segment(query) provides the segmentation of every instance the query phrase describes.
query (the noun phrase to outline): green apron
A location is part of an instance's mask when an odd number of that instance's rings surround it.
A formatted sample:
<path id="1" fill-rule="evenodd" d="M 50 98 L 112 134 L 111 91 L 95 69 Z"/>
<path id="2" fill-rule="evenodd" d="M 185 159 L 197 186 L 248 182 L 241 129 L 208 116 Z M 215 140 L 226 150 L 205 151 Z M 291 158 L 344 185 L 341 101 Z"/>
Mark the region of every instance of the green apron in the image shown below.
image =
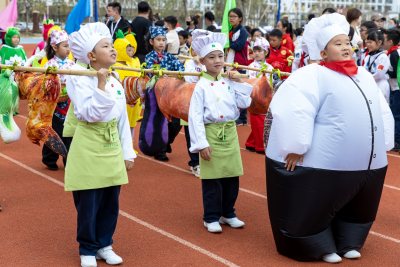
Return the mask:
<path id="1" fill-rule="evenodd" d="M 103 188 L 117 185 L 128 184 L 128 178 L 125 166 L 122 150 L 117 127 L 117 119 L 107 122 L 99 122 L 93 123 L 78 121 L 76 127 L 69 153 L 65 173 L 65 190 L 68 191 Z"/>
<path id="2" fill-rule="evenodd" d="M 200 175 L 201 179 L 213 179 L 234 177 L 243 175 L 243 169 L 238 138 L 235 121 L 230 121 L 223 123 L 214 123 L 205 125 L 206 135 L 207 140 L 212 150 L 211 155 L 211 160 L 209 161 L 203 160 L 200 156 Z"/>
<path id="3" fill-rule="evenodd" d="M 78 123 L 78 119 L 76 117 L 74 113 L 74 107 L 71 101 L 70 104 L 64 123 L 63 136 L 64 137 L 73 137 Z"/>

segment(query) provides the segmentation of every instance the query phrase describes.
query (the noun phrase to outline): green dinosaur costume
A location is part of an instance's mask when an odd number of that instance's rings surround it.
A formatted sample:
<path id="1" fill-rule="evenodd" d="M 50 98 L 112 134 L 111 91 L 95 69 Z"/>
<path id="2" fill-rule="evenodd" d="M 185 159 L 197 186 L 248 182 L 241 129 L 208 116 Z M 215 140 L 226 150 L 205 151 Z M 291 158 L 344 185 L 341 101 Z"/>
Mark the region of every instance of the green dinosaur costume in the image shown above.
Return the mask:
<path id="1" fill-rule="evenodd" d="M 1 64 L 12 65 L 17 61 L 17 65 L 23 65 L 23 64 L 27 59 L 26 54 L 22 46 L 19 45 L 15 46 L 12 43 L 12 37 L 16 35 L 20 36 L 19 30 L 17 28 L 12 27 L 8 28 L 5 37 L 5 44 L 1 47 L 0 52 L 0 60 Z"/>

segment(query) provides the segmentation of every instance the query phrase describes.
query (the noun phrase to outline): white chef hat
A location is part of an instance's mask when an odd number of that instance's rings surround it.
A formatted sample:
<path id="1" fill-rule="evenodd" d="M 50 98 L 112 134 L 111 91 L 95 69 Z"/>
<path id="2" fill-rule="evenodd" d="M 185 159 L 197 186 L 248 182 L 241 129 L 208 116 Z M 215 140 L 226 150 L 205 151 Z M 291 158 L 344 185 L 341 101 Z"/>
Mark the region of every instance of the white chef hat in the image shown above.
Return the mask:
<path id="1" fill-rule="evenodd" d="M 270 46 L 269 42 L 263 37 L 259 37 L 254 41 L 253 48 L 256 47 L 260 47 L 266 51 L 268 51 L 268 50 Z"/>
<path id="2" fill-rule="evenodd" d="M 220 51 L 224 52 L 224 47 L 227 39 L 225 34 L 221 33 L 210 32 L 210 31 L 196 29 L 196 30 L 192 31 L 192 45 L 191 43 L 192 48 L 200 58 L 203 58 L 208 54 L 214 51 Z"/>
<path id="3" fill-rule="evenodd" d="M 326 46 L 331 39 L 338 35 L 344 34 L 347 35 L 349 34 L 350 26 L 345 17 L 337 12 L 332 14 L 326 14 L 321 16 L 317 18 L 313 18 L 305 27 L 303 37 L 303 41 L 306 45 L 308 49 L 311 60 L 316 60 L 320 59 L 320 52 L 325 49 Z"/>
<path id="4" fill-rule="evenodd" d="M 107 26 L 103 23 L 99 22 L 89 23 L 83 26 L 77 31 L 72 33 L 69 37 L 69 45 L 71 49 L 73 56 L 79 61 L 88 65 L 90 62 L 87 54 L 92 51 L 98 42 L 103 39 L 106 38 L 112 39 L 110 32 Z"/>

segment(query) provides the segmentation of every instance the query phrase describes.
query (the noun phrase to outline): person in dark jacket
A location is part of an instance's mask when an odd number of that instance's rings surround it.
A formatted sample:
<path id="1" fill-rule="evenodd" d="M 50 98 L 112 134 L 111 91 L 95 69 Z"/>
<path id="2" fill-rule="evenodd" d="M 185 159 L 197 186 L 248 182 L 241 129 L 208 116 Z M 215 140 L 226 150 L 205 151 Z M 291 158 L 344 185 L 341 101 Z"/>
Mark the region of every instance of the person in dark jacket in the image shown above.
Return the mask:
<path id="1" fill-rule="evenodd" d="M 233 8 L 228 12 L 229 19 L 229 23 L 233 26 L 229 34 L 229 39 L 230 45 L 228 50 L 227 59 L 227 63 L 237 63 L 240 65 L 248 65 L 248 48 L 249 44 L 247 40 L 248 38 L 248 32 L 242 24 L 243 19 L 243 15 L 242 11 L 238 8 Z M 236 125 L 247 125 L 247 109 L 242 109 L 239 117 L 236 121 Z M 241 72 L 244 70 L 239 70 L 237 71 Z"/>
<path id="2" fill-rule="evenodd" d="M 131 24 L 132 30 L 135 34 L 137 42 L 137 52 L 136 54 L 139 59 L 141 63 L 145 62 L 145 57 L 150 51 L 146 44 L 146 38 L 149 34 L 149 27 L 153 25 L 150 19 L 151 9 L 149 4 L 145 1 L 138 2 L 138 15 L 133 20 Z"/>
<path id="3" fill-rule="evenodd" d="M 131 31 L 131 26 L 129 22 L 121 16 L 122 7 L 121 7 L 120 3 L 116 2 L 112 2 L 107 5 L 107 10 L 108 20 L 106 24 L 109 29 L 112 36 L 113 41 L 115 41 L 117 32 L 120 28 L 124 33 Z"/>

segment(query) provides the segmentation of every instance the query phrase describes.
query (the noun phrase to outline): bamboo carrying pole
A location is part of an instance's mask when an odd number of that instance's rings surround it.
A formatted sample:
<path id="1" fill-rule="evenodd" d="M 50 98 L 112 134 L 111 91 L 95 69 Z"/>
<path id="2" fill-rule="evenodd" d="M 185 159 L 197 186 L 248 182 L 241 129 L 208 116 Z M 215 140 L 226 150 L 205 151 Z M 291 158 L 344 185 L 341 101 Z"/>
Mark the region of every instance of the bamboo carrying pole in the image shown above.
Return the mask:
<path id="1" fill-rule="evenodd" d="M 84 70 L 54 70 L 45 68 L 33 67 L 16 66 L 10 65 L 6 65 L 0 64 L 0 70 L 6 69 L 10 69 L 17 72 L 36 72 L 40 73 L 59 74 L 68 75 L 89 76 L 97 76 L 97 72 L 96 71 Z"/>
<path id="2" fill-rule="evenodd" d="M 258 68 L 255 68 L 243 65 L 239 65 L 227 63 L 225 61 L 224 66 L 229 67 L 237 68 L 240 69 L 244 69 L 249 70 L 256 71 L 260 72 L 262 70 Z M 193 59 L 193 57 L 182 55 L 178 55 L 179 58 L 186 59 Z M 283 76 L 288 76 L 292 73 L 285 72 L 281 72 L 279 73 Z M 268 73 L 274 73 L 273 71 L 269 70 L 263 70 L 263 72 Z"/>
<path id="3" fill-rule="evenodd" d="M 141 72 L 157 74 L 161 73 L 161 74 L 177 76 L 199 76 L 203 75 L 199 72 L 187 72 L 175 71 L 161 70 L 145 69 L 135 68 L 120 66 L 112 66 L 111 68 L 115 70 L 124 70 L 128 71 Z M 236 74 L 232 75 L 232 78 L 248 78 L 249 76 L 245 74 Z M 223 73 L 222 76 L 225 77 L 229 78 L 227 73 Z"/>
<path id="4" fill-rule="evenodd" d="M 21 72 L 33 72 L 55 74 L 71 75 L 86 76 L 97 76 L 97 71 L 87 70 L 56 70 L 44 68 L 19 66 L 7 65 L 0 64 L 0 70 L 5 69 L 10 69 L 14 71 Z M 186 72 L 174 71 L 160 70 L 146 69 L 134 68 L 119 66 L 112 66 L 111 69 L 116 70 L 123 70 L 136 72 L 140 72 L 164 75 L 181 76 L 201 76 L 202 74 L 198 72 Z M 244 74 L 234 74 L 231 78 L 248 78 L 248 75 Z M 221 75 L 228 78 L 228 74 L 225 73 Z"/>

